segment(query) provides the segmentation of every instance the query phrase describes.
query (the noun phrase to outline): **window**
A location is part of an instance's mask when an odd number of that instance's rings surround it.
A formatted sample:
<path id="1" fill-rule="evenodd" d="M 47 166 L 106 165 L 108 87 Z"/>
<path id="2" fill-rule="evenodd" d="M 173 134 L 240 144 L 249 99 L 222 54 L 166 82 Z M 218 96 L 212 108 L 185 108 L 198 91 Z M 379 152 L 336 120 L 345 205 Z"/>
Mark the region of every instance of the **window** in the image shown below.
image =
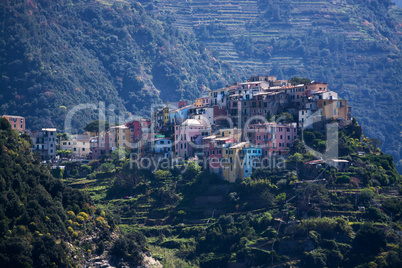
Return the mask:
<path id="1" fill-rule="evenodd" d="M 283 139 L 283 135 L 280 135 L 280 139 Z"/>
<path id="2" fill-rule="evenodd" d="M 82 151 L 85 151 L 85 148 L 82 148 Z"/>
<path id="3" fill-rule="evenodd" d="M 290 132 L 290 128 L 287 128 L 287 132 Z"/>
<path id="4" fill-rule="evenodd" d="M 290 136 L 289 135 L 287 136 L 288 140 L 290 140 Z"/>

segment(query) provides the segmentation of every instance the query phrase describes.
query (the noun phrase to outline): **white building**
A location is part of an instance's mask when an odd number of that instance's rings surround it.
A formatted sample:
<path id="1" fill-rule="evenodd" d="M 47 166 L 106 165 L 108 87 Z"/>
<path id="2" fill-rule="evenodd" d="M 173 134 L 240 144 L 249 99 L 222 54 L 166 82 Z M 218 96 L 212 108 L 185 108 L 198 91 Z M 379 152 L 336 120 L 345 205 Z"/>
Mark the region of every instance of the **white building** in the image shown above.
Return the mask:
<path id="1" fill-rule="evenodd" d="M 34 143 L 34 145 L 32 149 L 33 152 L 37 152 L 41 154 L 42 158 L 42 160 L 54 160 L 56 156 L 56 146 L 57 142 L 56 133 L 56 128 L 43 128 L 41 129 L 43 130 L 34 132 L 31 137 Z"/>
<path id="2" fill-rule="evenodd" d="M 172 141 L 166 138 L 156 138 L 150 141 L 151 145 L 151 152 L 152 154 L 156 154 L 163 158 L 167 158 L 171 157 L 172 153 Z"/>

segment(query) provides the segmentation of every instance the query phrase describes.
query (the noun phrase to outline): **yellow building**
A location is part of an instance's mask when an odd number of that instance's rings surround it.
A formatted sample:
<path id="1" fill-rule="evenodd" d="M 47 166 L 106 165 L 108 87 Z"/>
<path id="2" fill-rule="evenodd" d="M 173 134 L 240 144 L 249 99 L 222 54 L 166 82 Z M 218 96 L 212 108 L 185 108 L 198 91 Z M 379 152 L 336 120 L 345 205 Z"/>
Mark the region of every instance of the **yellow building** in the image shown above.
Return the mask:
<path id="1" fill-rule="evenodd" d="M 213 134 L 217 137 L 215 138 L 229 138 L 233 139 L 234 142 L 237 142 L 241 140 L 242 130 L 240 129 L 235 128 L 233 129 L 221 129 L 217 132 Z"/>
<path id="2" fill-rule="evenodd" d="M 317 106 L 319 110 L 321 110 L 323 116 L 329 119 L 334 119 L 341 118 L 345 120 L 348 120 L 348 110 L 347 101 L 345 100 L 324 99 L 320 99 L 318 100 L 317 101 Z"/>
<path id="3" fill-rule="evenodd" d="M 166 107 L 163 108 L 163 116 L 164 120 L 163 121 L 165 126 L 166 124 L 169 120 L 169 103 L 168 101 Z"/>
<path id="4" fill-rule="evenodd" d="M 244 170 L 243 171 L 244 165 L 244 150 L 242 149 L 249 147 L 249 142 L 242 142 L 235 145 L 226 147 L 222 149 L 223 151 L 222 158 L 223 158 L 222 162 L 223 168 L 223 175 L 225 179 L 230 182 L 234 182 L 238 179 L 243 178 Z"/>
<path id="5" fill-rule="evenodd" d="M 120 126 L 111 127 L 110 129 L 111 133 L 115 136 L 115 141 L 117 149 L 118 148 L 125 148 L 129 146 L 130 144 L 130 132 L 129 128 L 124 125 L 120 125 Z"/>
<path id="6" fill-rule="evenodd" d="M 199 98 L 195 100 L 194 107 L 196 108 L 204 106 L 203 105 L 203 99 L 201 98 Z"/>

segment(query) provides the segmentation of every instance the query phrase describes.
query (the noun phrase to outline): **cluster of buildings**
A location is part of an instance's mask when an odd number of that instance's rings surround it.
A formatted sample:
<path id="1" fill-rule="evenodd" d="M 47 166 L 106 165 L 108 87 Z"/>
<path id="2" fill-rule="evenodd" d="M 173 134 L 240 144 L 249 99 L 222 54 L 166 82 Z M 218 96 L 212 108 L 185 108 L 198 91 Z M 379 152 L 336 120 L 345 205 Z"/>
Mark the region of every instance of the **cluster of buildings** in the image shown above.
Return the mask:
<path id="1" fill-rule="evenodd" d="M 195 158 L 204 160 L 204 165 L 214 172 L 219 174 L 231 182 L 241 178 L 250 176 L 255 169 L 261 167 L 267 159 L 287 155 L 293 142 L 298 136 L 298 128 L 311 128 L 320 123 L 330 120 L 351 120 L 351 108 L 347 106 L 347 101 L 339 99 L 336 92 L 329 90 L 326 83 L 312 82 L 307 84 L 291 85 L 285 80 L 278 80 L 272 76 L 251 77 L 247 82 L 240 82 L 219 89 L 206 92 L 191 105 L 184 101 L 162 105 L 154 110 L 150 119 L 142 119 L 134 120 L 98 133 L 87 133 L 79 135 L 71 135 L 68 140 L 57 140 L 55 128 L 46 128 L 31 134 L 34 142 L 33 150 L 41 153 L 44 160 L 52 160 L 56 158 L 56 148 L 71 151 L 71 158 L 82 159 L 98 159 L 109 154 L 118 148 L 124 148 L 141 157 L 152 157 L 160 159 L 183 159 Z M 17 116 L 4 116 L 9 120 L 13 128 L 25 132 L 25 119 Z M 272 123 L 274 115 L 278 116 L 285 112 L 293 116 L 293 120 L 287 118 Z"/>
<path id="2" fill-rule="evenodd" d="M 307 84 L 291 85 L 285 80 L 278 80 L 272 76 L 257 76 L 251 78 L 246 82 L 241 82 L 205 93 L 191 105 L 181 102 L 173 105 L 169 103 L 153 112 L 151 122 L 152 133 L 163 133 L 166 139 L 171 141 L 172 157 L 186 159 L 193 157 L 204 160 L 210 170 L 222 175 L 225 179 L 232 182 L 238 179 L 250 176 L 254 169 L 263 166 L 274 157 L 287 155 L 293 142 L 298 136 L 298 129 L 320 127 L 328 120 L 351 120 L 351 108 L 347 106 L 347 101 L 339 99 L 337 93 L 328 89 L 327 83 L 312 82 Z M 293 120 L 286 118 L 272 122 L 274 116 L 286 113 L 293 116 Z"/>

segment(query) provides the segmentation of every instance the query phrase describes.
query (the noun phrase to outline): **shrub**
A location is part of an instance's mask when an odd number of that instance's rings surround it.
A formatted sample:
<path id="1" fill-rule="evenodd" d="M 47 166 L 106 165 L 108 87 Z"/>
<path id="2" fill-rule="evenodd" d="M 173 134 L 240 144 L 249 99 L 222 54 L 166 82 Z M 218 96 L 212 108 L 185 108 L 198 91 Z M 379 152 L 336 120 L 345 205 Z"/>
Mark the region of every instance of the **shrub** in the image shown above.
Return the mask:
<path id="1" fill-rule="evenodd" d="M 351 180 L 350 176 L 344 175 L 340 175 L 342 176 L 338 176 L 337 179 L 337 183 L 347 184 L 350 183 L 350 178 Z"/>

